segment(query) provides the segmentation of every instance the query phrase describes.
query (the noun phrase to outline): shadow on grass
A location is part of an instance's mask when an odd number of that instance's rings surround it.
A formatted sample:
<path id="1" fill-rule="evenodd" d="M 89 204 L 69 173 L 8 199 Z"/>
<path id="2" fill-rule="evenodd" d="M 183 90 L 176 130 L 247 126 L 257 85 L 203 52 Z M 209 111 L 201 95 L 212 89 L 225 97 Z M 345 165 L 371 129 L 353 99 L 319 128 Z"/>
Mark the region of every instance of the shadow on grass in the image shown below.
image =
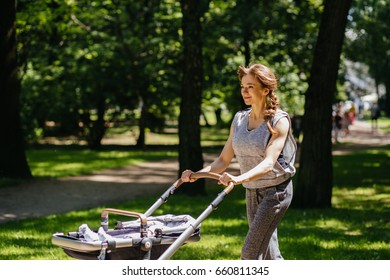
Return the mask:
<path id="1" fill-rule="evenodd" d="M 279 227 L 278 232 L 282 254 L 287 259 L 310 260 L 378 260 L 390 260 L 390 172 L 389 149 L 376 149 L 360 153 L 334 157 L 335 172 L 333 194 L 333 209 L 288 210 Z M 86 223 L 92 228 L 97 229 L 100 224 L 100 214 L 104 206 L 89 210 L 71 212 L 64 215 L 52 215 L 47 217 L 7 223 L 1 225 L 0 238 L 2 245 L 0 259 L 69 259 L 60 249 L 51 245 L 50 238 L 52 234 L 59 231 L 64 232 L 77 230 L 82 223 Z M 202 223 L 201 240 L 196 243 L 185 245 L 174 255 L 173 259 L 239 259 L 241 249 L 247 230 L 244 189 L 238 185 L 225 199 L 223 203 Z M 187 214 L 196 217 L 205 209 L 221 190 L 221 186 L 208 186 L 208 196 L 190 197 L 178 194 L 171 197 L 169 201 L 157 210 L 153 215 L 170 214 Z M 147 210 L 156 200 L 157 196 L 140 198 L 115 205 L 106 205 L 110 207 L 140 212 Z"/>
<path id="2" fill-rule="evenodd" d="M 352 187 L 366 185 L 383 185 L 390 186 L 390 172 L 385 171 L 390 169 L 390 147 L 388 148 L 378 149 L 346 155 L 333 157 L 334 176 L 334 180 L 338 186 Z"/>
<path id="3" fill-rule="evenodd" d="M 310 210 L 306 211 L 290 209 L 287 213 L 279 228 L 279 238 L 288 259 L 334 259 L 338 260 L 349 259 L 388 259 L 390 256 L 389 244 L 390 238 L 389 216 L 390 210 L 342 209 Z"/>

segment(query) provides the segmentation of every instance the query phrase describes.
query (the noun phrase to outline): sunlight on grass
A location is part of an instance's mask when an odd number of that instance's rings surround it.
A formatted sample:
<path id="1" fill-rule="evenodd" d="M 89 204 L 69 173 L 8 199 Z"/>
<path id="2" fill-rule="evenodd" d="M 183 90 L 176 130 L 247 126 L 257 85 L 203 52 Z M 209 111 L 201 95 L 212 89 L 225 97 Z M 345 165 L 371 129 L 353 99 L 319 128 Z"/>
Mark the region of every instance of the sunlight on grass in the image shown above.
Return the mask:
<path id="1" fill-rule="evenodd" d="M 363 151 L 359 153 L 334 157 L 334 184 L 331 209 L 313 209 L 307 210 L 289 209 L 278 227 L 279 242 L 282 253 L 286 259 L 311 260 L 386 260 L 390 259 L 390 171 L 390 148 Z M 52 233 L 76 231 L 81 224 L 86 223 L 93 229 L 99 228 L 101 211 L 105 206 L 82 211 L 74 211 L 64 214 L 1 224 L 0 237 L 2 248 L 0 252 L 0 259 L 34 259 L 63 260 L 70 259 L 60 248 L 52 245 L 50 240 Z M 248 229 L 245 205 L 245 190 L 241 187 L 236 187 L 225 199 L 223 203 L 202 224 L 200 241 L 182 246 L 172 258 L 176 259 L 239 259 L 243 243 Z M 70 150 L 57 151 L 43 150 L 30 153 L 30 159 L 36 158 L 36 171 L 44 172 L 46 168 L 54 171 L 49 176 L 55 175 L 59 166 L 83 170 L 78 164 L 83 164 L 97 168 L 101 162 L 111 166 L 117 160 L 121 164 L 139 160 L 146 160 L 178 155 L 171 152 L 156 152 L 149 155 L 132 151 L 102 151 L 98 152 Z M 209 204 L 221 190 L 221 186 L 211 185 L 206 187 L 208 195 L 190 197 L 177 193 L 153 215 L 172 214 L 188 214 L 196 218 Z M 143 212 L 153 204 L 160 194 L 154 196 L 142 197 L 122 203 L 106 206 L 120 209 Z M 53 153 L 57 155 L 52 161 L 43 160 Z"/>
<path id="2" fill-rule="evenodd" d="M 29 161 L 30 168 L 34 177 L 58 177 L 73 176 L 83 174 L 88 174 L 99 170 L 118 167 L 127 166 L 142 162 L 149 160 L 154 160 L 163 159 L 171 157 L 177 157 L 177 152 L 161 151 L 148 151 L 148 153 L 141 151 L 105 151 L 83 150 L 67 148 L 68 149 L 47 149 L 27 150 L 27 157 Z"/>
<path id="3" fill-rule="evenodd" d="M 331 218 L 333 219 L 322 219 L 315 222 L 315 226 L 319 228 L 325 228 L 323 229 L 329 228 L 333 228 L 331 229 L 341 231 L 345 231 L 348 229 L 347 224 L 344 223 L 344 222 L 337 219 Z"/>
<path id="4" fill-rule="evenodd" d="M 149 132 L 146 137 L 146 144 L 149 145 L 162 145 L 160 144 L 167 145 L 178 145 L 179 143 L 179 139 L 177 134 L 159 134 L 151 132 Z"/>
<path id="5" fill-rule="evenodd" d="M 362 209 L 382 209 L 386 207 L 388 208 L 390 204 L 390 195 L 389 197 L 390 190 L 390 186 L 385 186 L 377 187 L 373 186 L 368 188 L 366 187 L 358 187 L 354 189 L 346 188 L 340 188 L 334 189 L 334 194 L 332 198 L 332 204 L 337 208 Z"/>
<path id="6" fill-rule="evenodd" d="M 293 209 L 288 210 L 285 217 L 280 224 L 278 233 L 282 252 L 286 259 L 390 259 L 389 226 L 389 208 L 387 203 L 390 198 L 390 190 L 388 186 L 377 186 L 379 187 L 335 188 L 333 198 L 334 208 L 330 209 L 297 210 Z M 3 249 L 0 253 L 0 259 L 70 259 L 61 249 L 50 244 L 50 236 L 55 232 L 61 231 L 65 232 L 77 230 L 82 223 L 87 223 L 91 228 L 96 229 L 100 226 L 100 214 L 103 207 L 80 211 L 75 211 L 62 215 L 52 215 L 47 217 L 16 222 L 10 222 L 3 225 L 0 234 L 0 238 L 3 242 Z M 229 259 L 236 260 L 240 258 L 241 249 L 248 227 L 245 217 L 245 211 L 244 192 L 243 188 L 236 188 L 225 200 L 216 211 L 211 214 L 202 224 L 200 241 L 182 246 L 173 257 L 173 259 Z M 155 215 L 172 213 L 177 214 L 190 214 L 196 218 L 213 199 L 220 190 L 220 186 L 209 186 L 207 197 L 189 197 L 178 194 L 174 195 L 170 200 L 156 211 Z M 154 197 L 141 198 L 116 205 L 110 205 L 110 207 L 140 212 L 144 211 L 157 199 L 158 194 Z"/>
<path id="7" fill-rule="evenodd" d="M 340 243 L 337 241 L 326 242 L 322 242 L 320 241 L 318 245 L 323 248 L 326 249 L 335 249 L 340 247 Z"/>
<path id="8" fill-rule="evenodd" d="M 389 253 L 390 247 L 388 240 L 390 230 L 387 219 L 388 207 L 378 211 L 370 210 L 363 210 L 358 207 L 349 210 L 345 205 L 341 208 L 339 204 L 344 204 L 347 198 L 337 198 L 338 194 L 346 192 L 342 190 L 337 190 L 335 196 L 339 202 L 338 208 L 322 210 L 311 210 L 305 211 L 292 209 L 288 211 L 279 228 L 279 238 L 282 252 L 287 259 L 386 259 L 390 257 Z M 100 214 L 103 208 L 102 207 L 81 211 L 75 211 L 62 215 L 52 215 L 47 217 L 16 222 L 10 222 L 3 225 L 0 237 L 3 241 L 3 249 L 0 253 L 0 259 L 70 259 L 60 249 L 50 244 L 50 235 L 58 231 L 75 231 L 81 223 L 86 223 L 92 228 L 97 229 L 100 225 Z M 236 189 L 221 205 L 219 209 L 211 214 L 202 224 L 200 241 L 182 246 L 172 259 L 239 259 L 242 245 L 248 228 L 245 216 L 245 207 L 243 203 L 243 189 Z M 178 195 L 162 206 L 155 214 L 180 213 L 189 213 L 196 218 L 213 198 L 219 189 L 213 187 L 209 191 L 210 195 L 206 197 L 189 197 Z M 157 198 L 149 197 L 130 201 L 112 206 L 114 208 L 143 212 Z M 350 199 L 366 205 L 373 202 L 354 195 L 372 193 L 369 189 L 362 188 L 351 194 Z"/>
<path id="9" fill-rule="evenodd" d="M 355 229 L 353 230 L 349 230 L 345 231 L 345 235 L 352 236 L 360 236 L 364 233 L 359 229 Z"/>
<path id="10" fill-rule="evenodd" d="M 363 163 L 362 165 L 365 167 L 380 167 L 380 163 L 376 162 L 378 163 Z"/>
<path id="11" fill-rule="evenodd" d="M 183 246 L 171 259 L 178 260 L 188 259 L 199 260 L 239 260 L 240 258 L 242 242 L 238 237 L 236 238 L 221 236 L 210 235 L 203 238 L 199 242 Z M 199 252 L 194 255 L 194 251 Z"/>
<path id="12" fill-rule="evenodd" d="M 386 117 L 382 117 L 378 119 L 378 125 L 381 130 L 386 133 L 390 133 L 390 118 Z"/>
<path id="13" fill-rule="evenodd" d="M 145 137 L 145 145 L 178 145 L 179 141 L 178 128 L 170 128 L 158 133 L 147 130 Z M 213 127 L 201 126 L 201 145 L 204 147 L 211 146 L 224 145 L 225 142 L 229 134 L 229 129 L 223 128 L 217 128 Z M 110 139 L 115 138 L 119 143 L 130 145 L 130 144 L 135 145 L 139 133 L 138 131 L 138 127 L 134 127 L 130 128 L 126 127 L 127 128 L 109 128 L 103 142 L 107 142 L 110 143 Z"/>
<path id="14" fill-rule="evenodd" d="M 229 223 L 228 224 L 222 220 L 220 219 L 208 219 L 207 225 L 211 227 L 221 227 L 225 228 L 242 226 L 246 225 L 246 220 L 241 219 L 229 219 Z"/>
<path id="15" fill-rule="evenodd" d="M 39 163 L 34 165 L 33 169 L 33 173 L 34 177 L 56 177 L 58 176 L 54 174 L 64 174 L 65 170 L 66 170 L 66 174 L 69 176 L 73 175 L 77 175 L 81 173 L 88 172 L 87 170 L 83 171 L 84 164 L 82 163 L 63 163 L 59 165 L 55 166 L 53 166 L 49 163 Z"/>

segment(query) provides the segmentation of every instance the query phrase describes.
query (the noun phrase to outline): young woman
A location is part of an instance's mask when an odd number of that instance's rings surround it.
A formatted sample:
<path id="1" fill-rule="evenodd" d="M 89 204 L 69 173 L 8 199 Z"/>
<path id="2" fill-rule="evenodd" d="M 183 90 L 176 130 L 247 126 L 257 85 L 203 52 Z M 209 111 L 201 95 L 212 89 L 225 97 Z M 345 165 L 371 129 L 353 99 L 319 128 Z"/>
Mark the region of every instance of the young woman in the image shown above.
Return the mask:
<path id="1" fill-rule="evenodd" d="M 277 235 L 277 226 L 291 203 L 293 189 L 291 177 L 295 174 L 294 164 L 296 148 L 296 144 L 291 132 L 291 122 L 288 114 L 278 108 L 279 104 L 275 92 L 277 85 L 277 80 L 273 72 L 267 67 L 261 64 L 255 64 L 249 67 L 239 67 L 238 76 L 241 83 L 241 94 L 248 109 L 237 112 L 232 123 L 229 137 L 220 155 L 211 164 L 199 171 L 221 173 L 219 183 L 227 186 L 230 181 L 236 184 L 242 184 L 246 189 L 246 195 L 247 213 L 249 228 L 242 250 L 241 259 L 283 259 L 279 249 Z M 224 172 L 235 156 L 240 166 L 241 175 L 237 176 Z M 185 170 L 180 178 L 185 182 L 190 182 L 193 171 Z"/>

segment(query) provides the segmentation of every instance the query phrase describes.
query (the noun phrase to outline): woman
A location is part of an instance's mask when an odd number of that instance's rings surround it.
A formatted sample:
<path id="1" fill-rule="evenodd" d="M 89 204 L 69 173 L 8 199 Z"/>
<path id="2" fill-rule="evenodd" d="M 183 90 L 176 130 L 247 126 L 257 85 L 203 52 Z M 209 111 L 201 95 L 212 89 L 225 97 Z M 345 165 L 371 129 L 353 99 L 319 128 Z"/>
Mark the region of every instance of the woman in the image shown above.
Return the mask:
<path id="1" fill-rule="evenodd" d="M 291 122 L 288 114 L 278 108 L 279 104 L 275 92 L 277 85 L 277 79 L 269 68 L 261 64 L 255 64 L 248 68 L 239 67 L 238 74 L 241 85 L 241 94 L 244 101 L 250 108 L 237 112 L 232 123 L 229 137 L 220 155 L 211 164 L 199 171 L 221 173 L 219 183 L 227 186 L 230 181 L 236 184 L 242 184 L 246 189 L 246 195 L 247 213 L 249 228 L 242 250 L 241 259 L 283 259 L 279 250 L 277 235 L 277 226 L 290 204 L 293 190 L 291 177 L 295 174 L 294 164 L 296 148 L 296 144 L 291 132 Z M 237 177 L 225 171 L 235 155 L 240 166 L 241 174 Z M 193 182 L 190 177 L 193 172 L 186 169 L 182 174 L 181 179 L 185 182 Z"/>

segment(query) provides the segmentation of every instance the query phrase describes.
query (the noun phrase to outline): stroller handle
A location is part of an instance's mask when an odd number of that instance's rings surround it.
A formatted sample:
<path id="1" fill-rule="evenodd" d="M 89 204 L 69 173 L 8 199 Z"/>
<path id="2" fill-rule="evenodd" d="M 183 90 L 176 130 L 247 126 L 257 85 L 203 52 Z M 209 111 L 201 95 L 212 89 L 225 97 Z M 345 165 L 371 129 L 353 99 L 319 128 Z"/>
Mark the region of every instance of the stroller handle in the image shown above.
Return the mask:
<path id="1" fill-rule="evenodd" d="M 207 179 L 205 178 L 212 179 L 219 180 L 219 179 L 221 175 L 216 173 L 210 172 L 195 172 L 190 175 L 191 180 L 192 179 Z M 184 182 L 183 182 L 180 177 L 173 185 L 174 189 L 176 189 L 180 187 Z"/>
<path id="2" fill-rule="evenodd" d="M 149 208 L 144 214 L 147 218 L 149 216 L 164 203 L 168 200 L 168 198 L 185 182 L 183 182 L 180 177 L 176 182 L 174 182 L 172 186 Z M 205 178 L 219 180 L 219 179 L 221 175 L 216 173 L 210 172 L 193 172 L 190 177 L 193 179 L 200 179 Z M 234 183 L 230 182 L 227 187 L 223 190 L 223 193 L 228 194 L 234 187 Z"/>
<path id="3" fill-rule="evenodd" d="M 193 179 L 207 178 L 211 179 L 220 180 L 218 179 L 222 176 L 220 174 L 211 172 L 194 172 L 196 173 L 192 173 L 190 177 Z M 226 194 L 230 193 L 230 191 L 234 188 L 234 184 L 233 182 L 229 182 L 228 186 L 224 189 L 224 191 Z"/>
<path id="4" fill-rule="evenodd" d="M 117 214 L 125 216 L 135 217 L 140 219 L 140 231 L 141 237 L 143 237 L 147 236 L 147 218 L 144 214 L 135 212 L 122 210 L 110 208 L 107 208 L 102 211 L 101 218 L 101 225 L 106 232 L 108 229 L 108 219 L 109 213 Z"/>
<path id="5" fill-rule="evenodd" d="M 219 180 L 219 179 L 221 175 L 216 173 L 210 172 L 193 172 L 190 177 L 193 179 L 197 179 L 206 178 L 212 179 Z"/>
<path id="6" fill-rule="evenodd" d="M 219 179 L 221 175 L 217 173 L 211 172 L 195 172 L 190 175 L 191 180 L 192 179 L 212 179 L 219 180 Z M 233 182 L 229 182 L 228 186 L 224 189 L 224 191 L 227 195 L 234 187 L 234 183 Z M 177 188 L 184 183 L 181 179 L 178 179 L 173 185 L 174 189 L 178 189 Z"/>
<path id="7" fill-rule="evenodd" d="M 185 243 L 188 238 L 195 232 L 195 230 L 201 223 L 205 219 L 212 213 L 212 211 L 216 210 L 219 205 L 228 194 L 233 190 L 234 186 L 234 182 L 230 181 L 225 189 L 221 192 L 218 195 L 201 214 L 191 225 L 191 227 L 188 227 L 175 241 L 159 258 L 159 260 L 168 260 L 178 249 L 181 245 Z M 209 178 L 219 180 L 221 175 L 215 173 L 207 172 L 197 172 L 190 175 L 191 179 Z M 182 183 L 181 179 L 177 180 Z"/>

